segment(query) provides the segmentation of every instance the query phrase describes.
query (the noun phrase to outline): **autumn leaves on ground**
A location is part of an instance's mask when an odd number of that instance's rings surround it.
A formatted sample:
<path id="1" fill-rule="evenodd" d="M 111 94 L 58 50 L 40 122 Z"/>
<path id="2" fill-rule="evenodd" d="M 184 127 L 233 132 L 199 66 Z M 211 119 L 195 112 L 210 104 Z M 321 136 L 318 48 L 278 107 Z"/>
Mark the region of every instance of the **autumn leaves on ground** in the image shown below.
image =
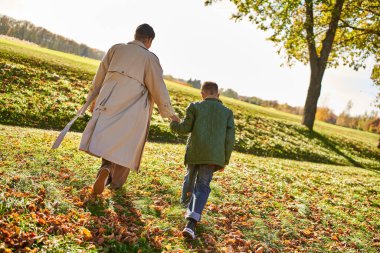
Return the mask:
<path id="1" fill-rule="evenodd" d="M 141 173 L 131 175 L 123 190 L 107 191 L 99 198 L 90 197 L 90 189 L 100 161 L 77 150 L 81 133 L 70 133 L 58 150 L 49 149 L 58 132 L 43 129 L 60 129 L 74 114 L 76 109 L 82 103 L 97 62 L 13 42 L 0 40 L 0 124 L 0 202 L 0 252 L 217 252 L 378 252 L 380 248 L 380 153 L 375 149 L 377 135 L 342 128 L 318 122 L 314 134 L 300 126 L 298 117 L 224 98 L 224 102 L 233 109 L 236 116 L 237 134 L 236 148 L 230 166 L 223 172 L 217 173 L 211 185 L 212 193 L 197 231 L 199 236 L 194 242 L 186 242 L 181 235 L 184 210 L 179 203 L 182 178 L 184 174 L 183 156 L 184 152 L 183 137 L 179 138 L 168 131 L 167 122 L 154 115 L 150 138 L 145 150 Z M 176 109 L 181 116 L 188 102 L 198 99 L 197 90 L 172 83 L 167 83 Z M 82 130 L 89 115 L 76 124 L 73 129 Z"/>

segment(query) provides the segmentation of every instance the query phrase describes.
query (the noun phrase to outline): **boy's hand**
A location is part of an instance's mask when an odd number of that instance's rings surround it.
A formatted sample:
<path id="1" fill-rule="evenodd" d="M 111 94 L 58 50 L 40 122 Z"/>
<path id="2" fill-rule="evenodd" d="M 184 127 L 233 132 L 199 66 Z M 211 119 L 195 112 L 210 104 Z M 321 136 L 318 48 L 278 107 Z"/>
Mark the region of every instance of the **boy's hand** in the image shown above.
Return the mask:
<path id="1" fill-rule="evenodd" d="M 180 122 L 180 118 L 176 115 L 173 115 L 171 118 L 172 121 L 180 123 L 178 122 Z"/>

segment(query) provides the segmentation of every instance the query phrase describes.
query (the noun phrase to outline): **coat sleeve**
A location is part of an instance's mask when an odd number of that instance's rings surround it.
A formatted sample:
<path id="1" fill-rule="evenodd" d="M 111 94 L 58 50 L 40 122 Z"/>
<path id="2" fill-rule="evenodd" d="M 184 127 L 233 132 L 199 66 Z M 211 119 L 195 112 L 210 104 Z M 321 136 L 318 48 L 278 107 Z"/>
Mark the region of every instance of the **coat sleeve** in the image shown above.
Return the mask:
<path id="1" fill-rule="evenodd" d="M 173 121 L 171 122 L 170 127 L 172 131 L 181 134 L 186 134 L 191 132 L 193 127 L 193 125 L 195 118 L 195 109 L 193 103 L 191 103 L 186 110 L 186 115 L 183 121 L 180 123 Z"/>
<path id="2" fill-rule="evenodd" d="M 86 101 L 93 99 L 94 99 L 98 96 L 108 70 L 112 57 L 113 54 L 115 50 L 115 46 L 111 47 L 103 58 L 99 66 L 96 74 L 93 79 L 91 88 L 90 89 L 87 96 Z"/>
<path id="3" fill-rule="evenodd" d="M 161 116 L 164 118 L 169 118 L 174 115 L 175 115 L 175 111 L 171 105 L 170 98 L 165 84 L 163 78 L 163 71 L 161 66 L 157 57 L 152 54 L 148 58 L 144 76 L 144 82 L 148 89 L 153 100 L 157 105 Z"/>
<path id="4" fill-rule="evenodd" d="M 234 117 L 232 111 L 230 112 L 230 116 L 228 117 L 226 133 L 225 148 L 225 164 L 228 165 L 230 160 L 231 154 L 233 150 L 235 139 L 235 134 Z"/>

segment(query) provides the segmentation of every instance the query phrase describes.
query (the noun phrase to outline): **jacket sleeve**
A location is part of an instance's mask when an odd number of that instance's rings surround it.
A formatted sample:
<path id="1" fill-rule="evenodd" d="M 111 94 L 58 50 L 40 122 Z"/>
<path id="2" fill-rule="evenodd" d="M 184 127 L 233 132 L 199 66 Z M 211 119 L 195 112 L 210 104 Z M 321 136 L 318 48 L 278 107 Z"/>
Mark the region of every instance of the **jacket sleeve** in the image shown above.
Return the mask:
<path id="1" fill-rule="evenodd" d="M 186 115 L 183 121 L 179 123 L 174 121 L 171 122 L 170 127 L 172 131 L 177 133 L 180 134 L 186 134 L 191 132 L 193 127 L 193 125 L 195 118 L 195 110 L 194 105 L 195 104 L 191 103 L 186 110 Z"/>
<path id="2" fill-rule="evenodd" d="M 165 84 L 163 78 L 163 71 L 158 59 L 155 55 L 151 53 L 148 58 L 144 78 L 144 82 L 148 89 L 153 100 L 157 105 L 161 116 L 164 118 L 169 118 L 174 115 L 175 115 L 175 111 L 171 105 L 170 98 Z"/>
<path id="3" fill-rule="evenodd" d="M 115 50 L 115 46 L 111 47 L 103 58 L 99 66 L 96 74 L 93 79 L 91 88 L 90 89 L 87 96 L 86 101 L 93 99 L 94 99 L 98 96 L 108 70 L 112 57 L 113 54 Z"/>
<path id="4" fill-rule="evenodd" d="M 228 165 L 234 145 L 235 141 L 235 134 L 234 117 L 232 111 L 230 112 L 230 116 L 228 117 L 226 133 L 225 148 L 225 164 Z"/>

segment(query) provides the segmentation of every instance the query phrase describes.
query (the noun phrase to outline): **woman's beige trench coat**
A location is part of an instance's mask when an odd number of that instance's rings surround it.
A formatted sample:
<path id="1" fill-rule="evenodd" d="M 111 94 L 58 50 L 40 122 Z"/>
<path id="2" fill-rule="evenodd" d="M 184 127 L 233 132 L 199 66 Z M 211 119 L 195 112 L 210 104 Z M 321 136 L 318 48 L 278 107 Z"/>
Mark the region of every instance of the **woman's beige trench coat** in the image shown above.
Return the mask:
<path id="1" fill-rule="evenodd" d="M 170 98 L 162 76 L 163 72 L 157 57 L 145 48 L 144 44 L 139 41 L 133 41 L 126 44 L 119 44 L 112 46 L 103 59 L 94 78 L 92 87 L 87 97 L 87 101 L 97 97 L 93 115 L 83 133 L 79 149 L 95 156 L 104 158 L 112 162 L 138 171 L 147 136 L 154 103 L 156 103 L 162 117 L 170 117 L 175 114 L 170 102 Z"/>

